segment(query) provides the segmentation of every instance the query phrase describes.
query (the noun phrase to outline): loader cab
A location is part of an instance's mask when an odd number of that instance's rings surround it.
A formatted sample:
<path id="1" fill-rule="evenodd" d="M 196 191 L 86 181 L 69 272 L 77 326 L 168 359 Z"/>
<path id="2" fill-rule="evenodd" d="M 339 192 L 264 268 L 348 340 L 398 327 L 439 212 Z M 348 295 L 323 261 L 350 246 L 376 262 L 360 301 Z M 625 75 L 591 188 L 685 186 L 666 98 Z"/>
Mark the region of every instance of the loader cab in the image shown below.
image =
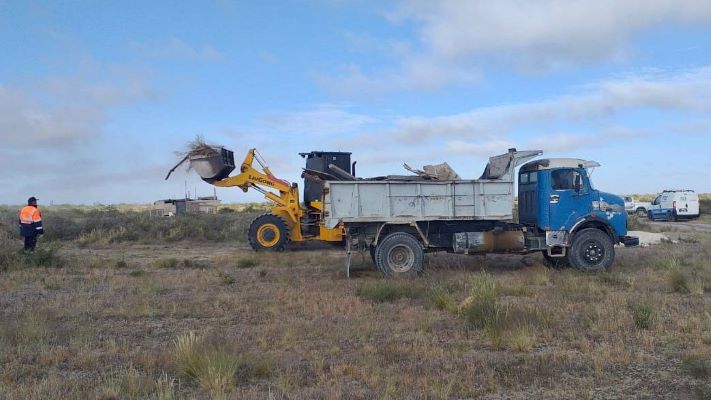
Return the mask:
<path id="1" fill-rule="evenodd" d="M 577 159 L 544 159 L 530 162 L 521 167 L 519 174 L 519 222 L 528 225 L 534 226 L 544 230 L 570 230 L 577 221 L 590 215 L 593 203 L 598 194 L 592 186 L 586 168 L 600 165 L 596 163 Z"/>

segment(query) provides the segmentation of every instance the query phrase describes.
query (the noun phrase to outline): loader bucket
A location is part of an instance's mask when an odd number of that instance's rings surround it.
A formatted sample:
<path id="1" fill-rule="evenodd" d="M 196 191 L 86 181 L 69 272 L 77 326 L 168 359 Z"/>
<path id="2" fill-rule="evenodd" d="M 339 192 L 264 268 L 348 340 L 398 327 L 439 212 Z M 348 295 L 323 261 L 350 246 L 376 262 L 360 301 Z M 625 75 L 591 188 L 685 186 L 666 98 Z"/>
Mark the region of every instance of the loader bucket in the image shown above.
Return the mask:
<path id="1" fill-rule="evenodd" d="M 205 181 L 210 183 L 227 178 L 231 172 L 235 169 L 234 155 L 232 151 L 220 147 L 216 153 L 200 155 L 196 154 L 188 156 L 191 168 Z"/>

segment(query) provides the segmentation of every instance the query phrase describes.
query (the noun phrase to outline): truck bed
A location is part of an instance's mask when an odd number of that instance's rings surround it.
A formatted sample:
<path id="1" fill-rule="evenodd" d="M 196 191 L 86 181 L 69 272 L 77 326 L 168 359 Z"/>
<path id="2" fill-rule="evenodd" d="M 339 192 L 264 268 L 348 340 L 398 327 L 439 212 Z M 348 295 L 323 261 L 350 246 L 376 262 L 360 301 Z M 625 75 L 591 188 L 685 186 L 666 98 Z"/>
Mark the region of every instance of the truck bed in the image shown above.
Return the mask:
<path id="1" fill-rule="evenodd" d="M 325 183 L 324 208 L 326 210 L 325 225 L 330 228 L 335 227 L 340 222 L 350 223 L 365 222 L 406 222 L 436 220 L 512 220 L 514 182 L 500 179 L 433 181 L 329 181 Z"/>

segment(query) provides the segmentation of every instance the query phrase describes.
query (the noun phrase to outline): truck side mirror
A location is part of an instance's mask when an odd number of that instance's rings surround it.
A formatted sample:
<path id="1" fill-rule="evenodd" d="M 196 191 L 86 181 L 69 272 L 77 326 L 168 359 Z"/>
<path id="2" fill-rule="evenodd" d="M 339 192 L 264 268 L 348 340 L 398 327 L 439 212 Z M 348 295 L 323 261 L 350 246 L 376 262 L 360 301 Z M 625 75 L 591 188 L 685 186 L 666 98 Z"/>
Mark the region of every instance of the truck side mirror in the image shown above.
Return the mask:
<path id="1" fill-rule="evenodd" d="M 582 187 L 581 181 L 581 177 L 578 173 L 577 175 L 576 173 L 574 183 L 574 188 L 577 194 L 578 193 L 581 191 L 581 185 Z"/>

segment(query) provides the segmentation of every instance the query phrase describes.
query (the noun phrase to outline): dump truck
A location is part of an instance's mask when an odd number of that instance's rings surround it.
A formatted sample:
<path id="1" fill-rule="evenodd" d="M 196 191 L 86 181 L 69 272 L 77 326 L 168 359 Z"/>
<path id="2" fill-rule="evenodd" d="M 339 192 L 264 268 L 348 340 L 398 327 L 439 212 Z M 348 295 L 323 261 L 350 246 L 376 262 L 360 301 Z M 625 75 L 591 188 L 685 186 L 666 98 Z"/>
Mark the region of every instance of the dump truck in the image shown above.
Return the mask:
<path id="1" fill-rule="evenodd" d="M 511 148 L 508 153 L 491 158 L 479 180 L 438 181 L 386 180 L 327 181 L 324 188 L 324 224 L 327 229 L 343 225 L 347 256 L 346 271 L 350 264 L 350 254 L 354 251 L 368 251 L 378 269 L 386 276 L 416 275 L 424 271 L 424 253 L 442 251 L 465 254 L 541 252 L 547 264 L 553 267 L 571 266 L 582 271 L 593 272 L 609 270 L 613 264 L 616 244 L 638 246 L 638 239 L 627 235 L 627 218 L 622 198 L 594 189 L 587 170 L 600 165 L 596 162 L 577 159 L 542 159 L 525 163 L 518 173 L 518 222 L 513 215 L 515 170 L 518 165 L 540 155 L 542 151 L 517 151 Z"/>
<path id="2" fill-rule="evenodd" d="M 555 268 L 569 266 L 588 272 L 609 270 L 613 264 L 616 244 L 631 246 L 638 245 L 638 239 L 627 235 L 627 219 L 622 198 L 594 189 L 587 170 L 600 165 L 594 162 L 577 159 L 544 159 L 529 161 L 541 155 L 542 151 L 518 151 L 512 148 L 505 154 L 491 157 L 481 177 L 475 180 L 441 179 L 423 173 L 415 176 L 388 176 L 366 179 L 356 177 L 355 162 L 351 163 L 351 153 L 314 151 L 300 154 L 305 160 L 303 206 L 300 200 L 298 185 L 275 177 L 256 149 L 250 149 L 235 176 L 228 176 L 235 168 L 233 152 L 220 147 L 217 151 L 185 156 L 204 181 L 219 187 L 238 187 L 244 191 L 254 188 L 275 204 L 272 210 L 251 221 L 248 234 L 249 243 L 255 251 L 283 250 L 289 242 L 314 240 L 343 244 L 346 250 L 345 265 L 348 275 L 353 252 L 369 253 L 378 269 L 386 276 L 416 276 L 424 270 L 424 254 L 442 251 L 465 254 L 541 252 L 547 264 Z M 513 214 L 516 167 L 524 163 L 518 174 L 518 219 Z"/>

